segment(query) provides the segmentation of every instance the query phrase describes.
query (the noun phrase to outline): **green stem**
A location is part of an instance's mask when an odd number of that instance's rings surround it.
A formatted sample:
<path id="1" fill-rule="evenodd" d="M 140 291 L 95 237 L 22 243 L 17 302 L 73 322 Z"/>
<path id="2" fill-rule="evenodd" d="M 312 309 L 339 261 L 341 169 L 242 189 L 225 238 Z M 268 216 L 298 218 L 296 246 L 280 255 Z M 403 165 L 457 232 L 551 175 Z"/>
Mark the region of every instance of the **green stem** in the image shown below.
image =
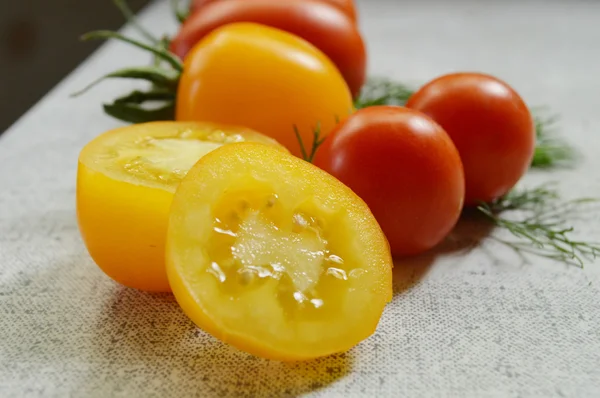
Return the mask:
<path id="1" fill-rule="evenodd" d="M 310 163 L 314 162 L 313 161 L 317 151 L 324 141 L 325 140 L 320 138 L 321 132 L 321 124 L 319 123 L 318 122 L 316 127 L 313 131 L 313 142 L 312 146 L 311 153 L 309 156 L 308 161 Z"/>
<path id="2" fill-rule="evenodd" d="M 154 67 L 139 67 L 137 68 L 126 68 L 115 71 L 101 77 L 79 91 L 71 94 L 72 97 L 76 97 L 83 94 L 104 80 L 110 78 L 124 78 L 139 79 L 149 81 L 156 87 L 169 88 L 173 92 L 175 92 L 178 79 L 178 75 L 170 70 L 165 70 Z"/>
<path id="3" fill-rule="evenodd" d="M 300 147 L 301 153 L 304 160 L 308 161 L 308 157 L 304 143 L 300 133 L 297 126 L 295 125 L 294 124 L 293 128 Z"/>
<path id="4" fill-rule="evenodd" d="M 172 91 L 166 90 L 153 90 L 145 92 L 146 91 L 135 90 L 128 94 L 115 100 L 114 103 L 122 103 L 137 104 L 141 104 L 148 101 L 168 101 L 170 102 L 175 101 L 175 95 Z"/>
<path id="5" fill-rule="evenodd" d="M 138 22 L 134 14 L 127 4 L 125 0 L 113 0 L 114 3 L 119 9 L 129 24 L 130 24 L 143 36 L 155 45 L 159 43 L 159 40 L 155 37 Z"/>
<path id="6" fill-rule="evenodd" d="M 183 65 L 179 59 L 174 55 L 167 51 L 150 46 L 133 39 L 127 37 L 116 32 L 104 30 L 100 30 L 87 33 L 82 36 L 82 40 L 103 39 L 116 39 L 133 45 L 139 48 L 150 52 L 164 60 L 176 70 L 179 72 L 183 72 Z"/>
<path id="7" fill-rule="evenodd" d="M 143 123 L 152 121 L 167 120 L 173 120 L 175 107 L 174 102 L 170 101 L 161 107 L 153 109 L 147 109 L 137 104 L 114 101 L 114 103 L 104 105 L 104 109 L 106 113 L 118 119 L 132 123 Z"/>
<path id="8" fill-rule="evenodd" d="M 180 1 L 178 0 L 171 0 L 170 2 L 172 10 L 178 22 L 183 23 L 189 16 L 190 13 L 189 6 L 187 11 L 182 10 L 180 6 Z M 191 8 L 191 3 L 190 6 Z"/>
<path id="9" fill-rule="evenodd" d="M 161 38 L 159 43 L 158 44 L 158 48 L 161 50 L 168 51 L 170 43 L 170 38 L 166 35 Z M 155 55 L 154 55 L 152 64 L 156 67 L 160 67 L 162 60 L 163 59 L 159 57 Z"/>
<path id="10" fill-rule="evenodd" d="M 545 185 L 534 189 L 512 192 L 491 204 L 483 203 L 477 208 L 479 212 L 498 227 L 506 230 L 515 237 L 516 241 L 497 240 L 514 249 L 516 253 L 526 252 L 569 263 L 574 263 L 580 266 L 584 266 L 584 260 L 590 260 L 600 255 L 600 244 L 571 239 L 571 234 L 575 231 L 572 226 L 567 225 L 567 214 L 575 211 L 577 205 L 591 203 L 596 201 L 589 198 L 564 202 L 559 202 L 558 193 Z M 512 218 L 507 215 L 513 210 L 517 211 L 517 218 Z"/>

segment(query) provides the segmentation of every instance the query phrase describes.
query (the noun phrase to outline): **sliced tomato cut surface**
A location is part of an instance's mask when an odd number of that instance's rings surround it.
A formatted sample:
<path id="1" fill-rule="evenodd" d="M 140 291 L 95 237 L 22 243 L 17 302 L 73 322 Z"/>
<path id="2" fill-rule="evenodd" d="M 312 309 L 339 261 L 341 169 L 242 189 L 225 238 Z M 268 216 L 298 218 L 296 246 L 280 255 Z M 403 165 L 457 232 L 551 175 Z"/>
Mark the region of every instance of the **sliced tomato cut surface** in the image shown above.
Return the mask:
<path id="1" fill-rule="evenodd" d="M 164 248 L 169 209 L 176 187 L 193 165 L 205 154 L 228 143 L 244 141 L 256 141 L 275 146 L 279 146 L 274 140 L 248 129 L 201 123 L 157 122 L 123 127 L 100 135 L 84 147 L 79 158 L 77 185 L 77 209 L 79 225 L 84 241 L 92 257 L 101 269 L 112 278 L 127 286 L 150 291 L 170 291 L 164 263 Z"/>
<path id="2" fill-rule="evenodd" d="M 171 211 L 167 240 L 167 271 L 174 294 L 186 314 L 199 326 L 218 338 L 252 354 L 278 360 L 309 359 L 347 350 L 372 334 L 392 293 L 392 261 L 388 244 L 378 224 L 363 201 L 339 181 L 309 163 L 281 151 L 260 144 L 244 143 L 224 146 L 203 157 L 191 170 L 177 189 Z"/>

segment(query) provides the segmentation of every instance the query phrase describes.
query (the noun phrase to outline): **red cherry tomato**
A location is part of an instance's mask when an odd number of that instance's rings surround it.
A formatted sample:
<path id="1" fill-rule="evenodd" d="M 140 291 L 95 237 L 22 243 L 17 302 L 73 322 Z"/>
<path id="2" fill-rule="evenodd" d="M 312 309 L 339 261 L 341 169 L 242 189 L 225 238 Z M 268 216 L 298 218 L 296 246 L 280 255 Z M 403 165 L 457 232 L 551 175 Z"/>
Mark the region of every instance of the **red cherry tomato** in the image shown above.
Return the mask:
<path id="1" fill-rule="evenodd" d="M 362 38 L 354 22 L 337 8 L 318 0 L 222 0 L 205 5 L 200 12 L 193 13 L 185 22 L 176 37 L 171 41 L 170 50 L 183 59 L 195 44 L 216 28 L 228 24 L 238 22 L 251 22 L 266 25 L 292 33 L 306 40 L 323 52 L 336 65 L 354 96 L 358 95 L 366 77 L 366 49 Z"/>
<path id="2" fill-rule="evenodd" d="M 321 1 L 332 4 L 339 8 L 343 11 L 355 22 L 357 18 L 357 11 L 353 0 L 321 0 Z M 191 5 L 190 12 L 194 13 L 204 6 L 204 5 L 218 1 L 226 1 L 224 0 L 194 0 Z M 275 1 L 285 1 L 283 0 L 272 0 Z"/>
<path id="3" fill-rule="evenodd" d="M 527 170 L 531 162 L 535 147 L 535 127 L 530 111 L 519 95 L 507 84 L 491 76 L 475 73 L 456 73 L 440 77 L 425 85 L 410 98 L 406 106 L 427 114 L 444 128 L 451 138 L 459 151 L 464 168 L 466 183 L 465 205 L 475 205 L 481 202 L 489 202 L 509 192 Z"/>
<path id="4" fill-rule="evenodd" d="M 440 126 L 424 114 L 407 108 L 387 106 L 376 106 L 360 110 L 345 120 L 332 132 L 317 152 L 314 163 L 346 184 L 366 202 L 380 224 L 390 244 L 393 255 L 412 255 L 428 250 L 443 240 L 457 222 L 462 209 L 464 194 L 464 175 L 459 155 L 450 138 Z"/>

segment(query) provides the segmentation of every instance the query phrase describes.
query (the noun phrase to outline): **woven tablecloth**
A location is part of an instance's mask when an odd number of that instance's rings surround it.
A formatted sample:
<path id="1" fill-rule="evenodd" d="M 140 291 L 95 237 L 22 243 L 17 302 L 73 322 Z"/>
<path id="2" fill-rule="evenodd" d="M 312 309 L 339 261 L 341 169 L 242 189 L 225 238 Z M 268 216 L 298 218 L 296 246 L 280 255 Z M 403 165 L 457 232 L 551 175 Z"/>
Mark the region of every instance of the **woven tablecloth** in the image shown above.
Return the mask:
<path id="1" fill-rule="evenodd" d="M 447 243 L 433 253 L 395 263 L 395 297 L 386 310 L 376 333 L 349 353 L 305 363 L 285 364 L 255 358 L 222 344 L 192 325 L 169 294 L 149 294 L 121 287 L 104 275 L 93 263 L 80 239 L 74 209 L 77 156 L 83 145 L 93 137 L 120 124 L 101 113 L 100 104 L 127 90 L 129 83 L 109 82 L 74 100 L 68 95 L 112 69 L 148 62 L 148 55 L 115 42 L 103 46 L 0 138 L 0 397 L 133 397 L 242 396 L 449 397 L 600 397 L 600 263 L 590 263 L 583 269 L 533 258 L 526 264 L 506 247 L 485 238 L 476 248 L 471 244 L 482 232 L 479 225 L 462 223 Z M 559 114 L 562 133 L 580 152 L 582 160 L 575 169 L 552 172 L 533 172 L 523 181 L 525 186 L 554 179 L 565 197 L 600 196 L 600 76 L 600 1 L 485 1 L 366 1 L 360 2 L 360 23 L 369 46 L 371 75 L 386 75 L 415 86 L 443 73 L 461 70 L 486 71 L 511 83 L 531 105 L 546 105 Z M 175 24 L 166 1 L 150 5 L 141 15 L 141 22 L 157 33 L 174 32 Z M 573 223 L 583 238 L 600 240 L 599 209 L 592 209 Z"/>

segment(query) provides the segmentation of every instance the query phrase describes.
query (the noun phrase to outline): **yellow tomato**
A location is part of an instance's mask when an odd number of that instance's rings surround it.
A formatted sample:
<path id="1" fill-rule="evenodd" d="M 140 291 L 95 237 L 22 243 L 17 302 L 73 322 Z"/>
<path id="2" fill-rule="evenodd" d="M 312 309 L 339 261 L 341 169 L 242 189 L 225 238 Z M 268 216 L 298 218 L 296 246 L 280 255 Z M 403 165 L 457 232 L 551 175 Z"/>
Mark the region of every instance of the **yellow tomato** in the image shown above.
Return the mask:
<path id="1" fill-rule="evenodd" d="M 99 267 L 111 278 L 127 286 L 148 291 L 170 291 L 164 263 L 164 249 L 169 210 L 176 187 L 187 172 L 203 155 L 227 143 L 243 141 L 254 141 L 276 146 L 282 149 L 274 140 L 248 129 L 220 126 L 202 123 L 155 122 L 125 127 L 110 131 L 97 137 L 84 147 L 79 158 L 77 182 L 77 212 L 80 231 L 90 254 Z"/>
<path id="2" fill-rule="evenodd" d="M 222 147 L 205 156 L 193 167 L 177 189 L 172 206 L 167 237 L 166 261 L 169 280 L 176 298 L 184 311 L 197 325 L 218 338 L 252 354 L 278 360 L 298 360 L 314 358 L 348 350 L 374 332 L 385 305 L 392 297 L 392 260 L 387 242 L 378 224 L 364 202 L 341 182 L 309 163 L 283 152 L 259 144 L 241 143 Z"/>
<path id="3" fill-rule="evenodd" d="M 205 120 L 222 123 L 246 126 L 274 138 L 299 157 L 301 152 L 294 130 L 295 125 L 298 129 L 306 148 L 312 147 L 314 129 L 320 127 L 322 137 L 326 136 L 337 123 L 347 117 L 352 110 L 351 94 L 341 74 L 330 60 L 317 48 L 295 35 L 270 27 L 249 23 L 234 23 L 216 29 L 197 44 L 187 56 L 177 94 L 176 120 Z"/>

